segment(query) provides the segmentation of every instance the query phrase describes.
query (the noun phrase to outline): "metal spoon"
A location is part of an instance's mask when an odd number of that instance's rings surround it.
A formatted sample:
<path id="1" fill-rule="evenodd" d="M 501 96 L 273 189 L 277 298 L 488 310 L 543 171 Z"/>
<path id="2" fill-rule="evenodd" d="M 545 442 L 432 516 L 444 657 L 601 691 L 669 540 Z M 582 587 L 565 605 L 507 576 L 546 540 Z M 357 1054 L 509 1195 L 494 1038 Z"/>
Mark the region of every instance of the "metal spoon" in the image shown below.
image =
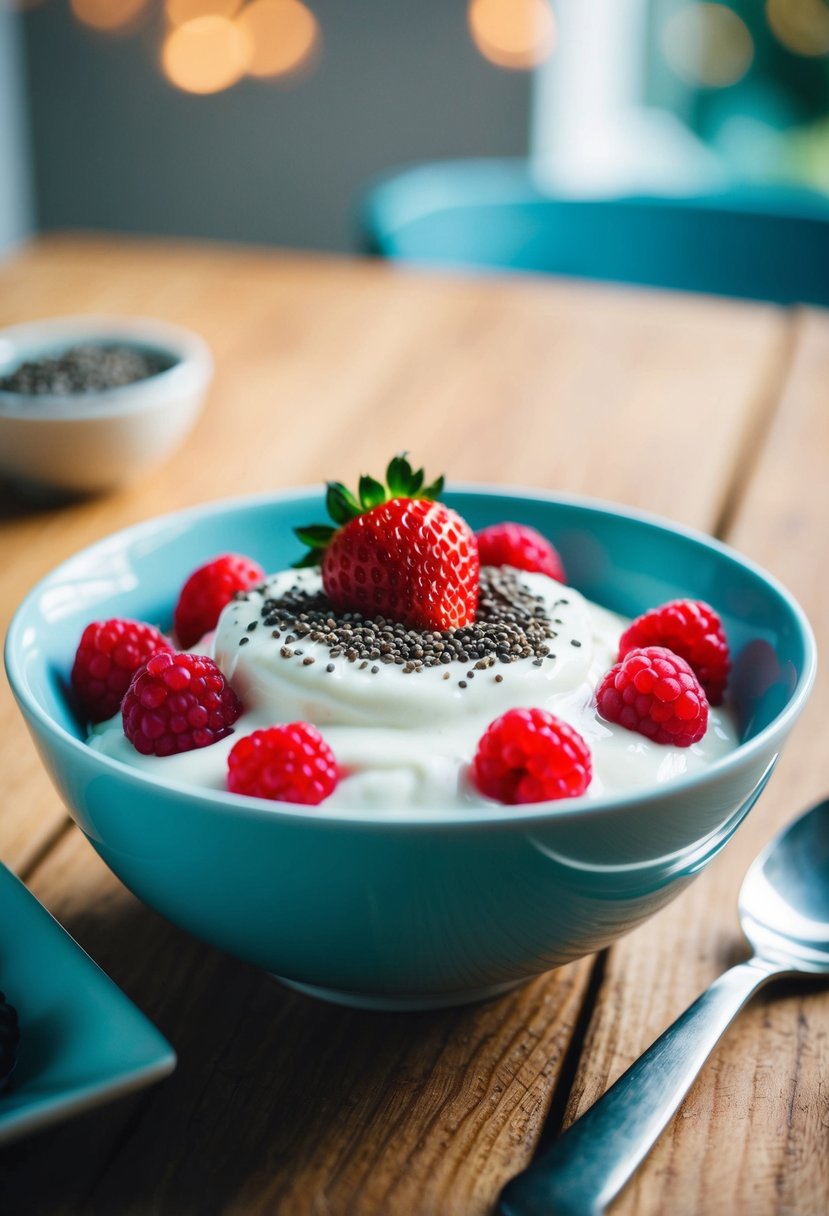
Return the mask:
<path id="1" fill-rule="evenodd" d="M 755 954 L 723 974 L 678 1018 L 602 1097 L 543 1154 L 504 1187 L 497 1209 L 501 1216 L 598 1216 L 629 1180 L 669 1122 L 729 1024 L 752 995 L 768 981 L 783 975 L 829 973 L 829 798 L 802 815 L 779 834 L 754 861 L 743 882 L 738 901 L 741 926 Z"/>

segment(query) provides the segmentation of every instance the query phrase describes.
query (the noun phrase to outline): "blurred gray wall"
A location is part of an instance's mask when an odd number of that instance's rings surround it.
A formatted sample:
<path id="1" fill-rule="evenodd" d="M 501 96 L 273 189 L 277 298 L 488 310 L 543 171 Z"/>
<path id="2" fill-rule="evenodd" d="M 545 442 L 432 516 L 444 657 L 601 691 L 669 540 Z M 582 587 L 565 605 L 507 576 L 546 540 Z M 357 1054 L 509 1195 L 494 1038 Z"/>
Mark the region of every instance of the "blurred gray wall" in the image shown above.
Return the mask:
<path id="1" fill-rule="evenodd" d="M 76 25 L 64 0 L 47 0 L 26 14 L 25 27 L 39 223 L 42 227 L 143 231 L 336 250 L 353 248 L 356 204 L 367 182 L 377 173 L 405 162 L 457 156 L 524 155 L 528 148 L 531 74 L 505 72 L 484 61 L 466 33 L 466 0 L 307 0 L 322 27 L 322 52 L 315 69 L 301 79 L 270 82 L 246 80 L 227 91 L 209 96 L 186 95 L 164 81 L 157 62 L 163 20 L 158 2 L 149 21 L 128 37 L 103 36 Z"/>
<path id="2" fill-rule="evenodd" d="M 32 229 L 34 218 L 27 136 L 26 99 L 23 71 L 21 24 L 18 14 L 14 13 L 0 0 L 0 256 L 25 238 Z"/>

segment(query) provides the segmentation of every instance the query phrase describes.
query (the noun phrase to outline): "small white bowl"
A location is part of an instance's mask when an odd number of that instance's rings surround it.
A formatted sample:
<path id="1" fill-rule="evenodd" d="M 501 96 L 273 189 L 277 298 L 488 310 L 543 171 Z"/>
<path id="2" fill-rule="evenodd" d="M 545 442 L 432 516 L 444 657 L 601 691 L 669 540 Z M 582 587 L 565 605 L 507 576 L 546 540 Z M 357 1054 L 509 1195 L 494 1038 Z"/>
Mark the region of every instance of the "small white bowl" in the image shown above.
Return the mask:
<path id="1" fill-rule="evenodd" d="M 0 378 L 14 372 L 23 362 L 60 354 L 79 344 L 121 345 L 160 356 L 169 367 L 133 384 L 91 393 L 31 395 L 0 390 L 0 474 L 26 486 L 71 494 L 101 492 L 134 478 L 165 459 L 185 438 L 200 411 L 214 368 L 210 350 L 202 338 L 188 330 L 157 320 L 130 317 L 80 315 L 31 322 L 0 330 Z"/>

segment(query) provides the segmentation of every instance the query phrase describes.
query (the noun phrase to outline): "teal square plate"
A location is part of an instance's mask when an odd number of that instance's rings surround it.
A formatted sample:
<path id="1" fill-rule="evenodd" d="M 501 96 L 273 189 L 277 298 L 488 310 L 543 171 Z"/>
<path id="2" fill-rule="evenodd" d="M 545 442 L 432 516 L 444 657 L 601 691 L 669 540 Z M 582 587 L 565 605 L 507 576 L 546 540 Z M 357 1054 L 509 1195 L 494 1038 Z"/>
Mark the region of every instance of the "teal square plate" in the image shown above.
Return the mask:
<path id="1" fill-rule="evenodd" d="M 17 878 L 0 863 L 0 988 L 18 1012 L 21 1033 L 17 1064 L 9 1090 L 0 1094 L 0 1145 L 163 1078 L 174 1069 L 177 1057 L 161 1034 L 73 940 Z"/>

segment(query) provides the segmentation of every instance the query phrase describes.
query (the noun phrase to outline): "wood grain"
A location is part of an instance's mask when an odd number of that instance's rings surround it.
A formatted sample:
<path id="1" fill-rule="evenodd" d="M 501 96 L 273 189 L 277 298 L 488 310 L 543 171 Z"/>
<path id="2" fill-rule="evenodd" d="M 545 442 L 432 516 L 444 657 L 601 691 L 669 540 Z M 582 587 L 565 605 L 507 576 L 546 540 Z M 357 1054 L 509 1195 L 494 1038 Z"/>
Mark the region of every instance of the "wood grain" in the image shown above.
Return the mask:
<path id="1" fill-rule="evenodd" d="M 627 501 L 707 530 L 734 513 L 742 483 L 774 413 L 791 343 L 791 322 L 776 308 L 544 280 L 467 280 L 399 272 L 383 266 L 239 250 L 65 238 L 42 243 L 0 272 L 0 323 L 77 310 L 149 313 L 199 329 L 214 348 L 218 372 L 207 408 L 184 452 L 137 487 L 58 509 L 24 510 L 8 491 L 0 501 L 0 557 L 7 572 L 5 610 L 52 564 L 113 528 L 190 503 L 380 468 L 392 450 L 408 447 L 434 471 L 446 468 L 458 479 L 521 483 Z M 583 960 L 486 1006 L 428 1015 L 369 1015 L 313 1003 L 173 929 L 131 898 L 73 828 L 59 835 L 64 819 L 6 692 L 0 706 L 0 760 L 15 792 L 0 820 L 0 857 L 28 869 L 34 891 L 177 1046 L 180 1068 L 164 1085 L 22 1143 L 0 1155 L 0 1190 L 20 1213 L 324 1213 L 334 1215 L 487 1213 L 504 1181 L 528 1161 L 551 1100 L 589 988 L 591 960 Z M 688 902 L 695 923 L 641 932 L 611 962 L 571 1103 L 571 1114 L 643 1045 L 640 1040 L 719 967 L 733 940 Z M 757 1084 L 764 1094 L 785 1047 L 775 1038 Z M 723 1095 L 705 1127 L 716 1139 L 727 1111 Z M 676 933 L 697 970 L 681 968 Z M 717 1156 L 733 1190 L 734 1159 Z M 803 1032 L 804 1052 L 814 1058 L 817 1040 Z M 663 1210 L 633 1194 L 639 1212 Z M 704 1194 L 701 1207 L 676 1210 L 719 1211 Z M 795 1090 L 772 1094 L 777 1110 Z"/>
<path id="2" fill-rule="evenodd" d="M 731 1029 L 640 1174 L 612 1207 L 615 1215 L 669 1211 L 679 1216 L 772 1212 L 816 1216 L 826 1212 L 829 1180 L 829 1006 L 825 984 L 784 982 L 758 996 Z M 741 878 L 757 851 L 785 822 L 829 792 L 829 754 L 821 742 L 829 714 L 829 677 L 821 671 L 810 702 L 763 797 L 724 853 L 676 902 L 609 952 L 605 973 L 564 1123 L 582 1113 L 721 970 L 747 953 L 735 914 Z M 829 550 L 829 420 L 824 403 L 829 374 L 829 314 L 804 313 L 797 319 L 795 360 L 762 455 L 742 497 L 728 539 L 779 577 L 800 600 L 820 640 L 829 637 L 829 572 L 820 556 Z"/>
<path id="3" fill-rule="evenodd" d="M 525 1162 L 538 1135 L 558 1064 L 572 1032 L 590 964 L 585 959 L 493 1003 L 436 1013 L 385 1015 L 338 1009 L 291 992 L 264 974 L 197 942 L 137 902 L 109 872 L 75 829 L 38 869 L 32 887 L 75 938 L 154 1021 L 177 1048 L 180 1066 L 170 1080 L 135 1099 L 125 1100 L 0 1153 L 0 1193 L 13 1213 L 254 1212 L 432 1213 L 488 1211 L 495 1181 Z"/>
<path id="4" fill-rule="evenodd" d="M 0 268 L 0 325 L 73 312 L 148 314 L 192 327 L 208 338 L 218 369 L 206 409 L 183 452 L 140 483 L 110 495 L 57 508 L 27 503 L 0 486 L 1 630 L 25 592 L 56 563 L 97 538 L 143 518 L 211 499 L 337 478 L 353 482 L 360 471 L 383 468 L 391 452 L 407 447 L 431 469 L 461 479 L 527 484 L 630 502 L 707 529 L 715 524 L 750 435 L 764 423 L 770 380 L 786 351 L 787 325 L 775 308 L 553 281 L 437 278 L 366 263 L 209 246 L 56 237 L 44 240 Z M 0 858 L 25 873 L 60 826 L 63 816 L 4 685 L 0 689 L 0 763 L 10 782 L 0 825 Z"/>

